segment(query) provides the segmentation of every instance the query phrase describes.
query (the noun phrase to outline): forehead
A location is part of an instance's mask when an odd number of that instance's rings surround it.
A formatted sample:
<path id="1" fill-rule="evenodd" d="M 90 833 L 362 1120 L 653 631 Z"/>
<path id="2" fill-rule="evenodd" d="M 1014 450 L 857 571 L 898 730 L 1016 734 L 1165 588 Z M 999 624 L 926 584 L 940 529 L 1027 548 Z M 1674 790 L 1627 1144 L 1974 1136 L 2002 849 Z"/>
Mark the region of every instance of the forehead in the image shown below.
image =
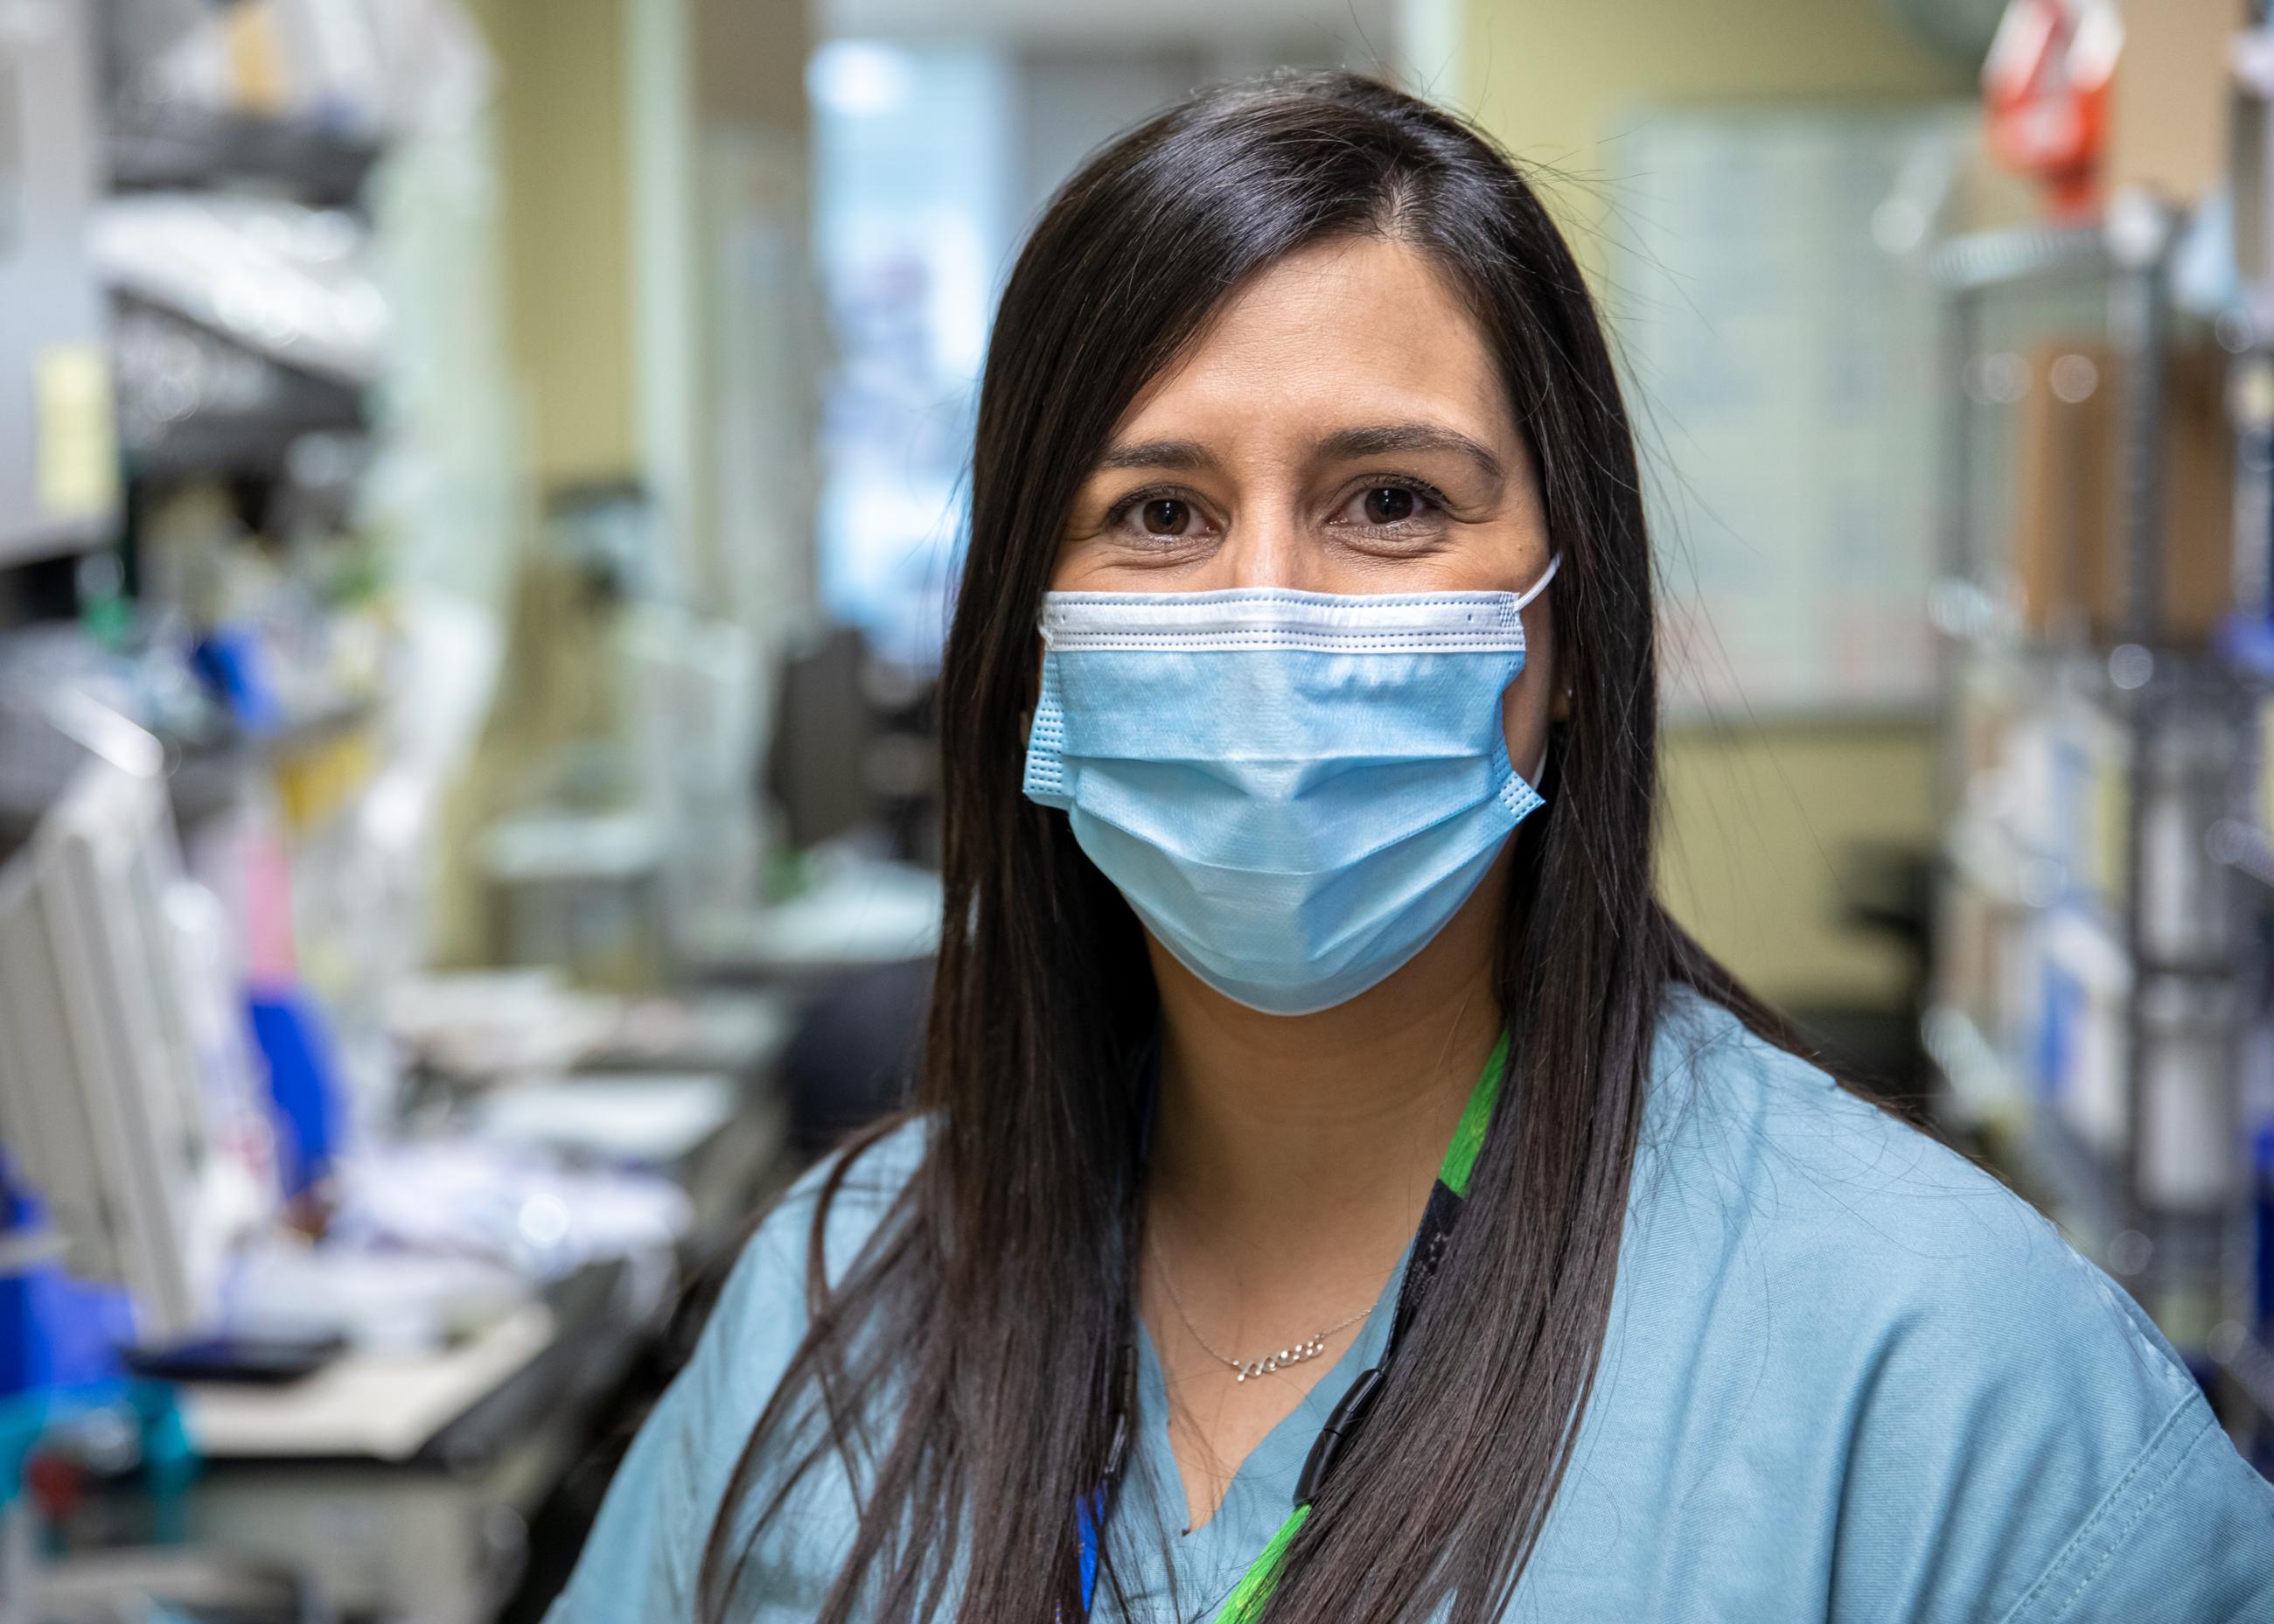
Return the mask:
<path id="1" fill-rule="evenodd" d="M 1341 423 L 1377 421 L 1385 417 L 1438 419 L 1495 447 L 1512 446 L 1518 433 L 1491 348 L 1472 314 L 1434 263 L 1407 245 L 1374 237 L 1317 244 L 1267 267 L 1232 296 L 1180 357 L 1143 390 L 1126 414 L 1117 439 L 1169 432 L 1327 430 Z"/>

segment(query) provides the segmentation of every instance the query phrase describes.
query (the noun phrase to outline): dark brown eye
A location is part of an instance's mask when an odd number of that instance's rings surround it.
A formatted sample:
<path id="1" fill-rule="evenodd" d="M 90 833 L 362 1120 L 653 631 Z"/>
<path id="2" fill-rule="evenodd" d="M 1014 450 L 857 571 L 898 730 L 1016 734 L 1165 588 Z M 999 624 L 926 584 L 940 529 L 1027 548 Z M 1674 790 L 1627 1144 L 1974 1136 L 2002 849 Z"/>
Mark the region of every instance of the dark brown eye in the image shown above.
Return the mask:
<path id="1" fill-rule="evenodd" d="M 1397 523 L 1412 517 L 1417 506 L 1416 493 L 1405 487 L 1375 487 L 1367 492 L 1364 499 L 1366 515 L 1371 522 L 1382 524 Z"/>
<path id="2" fill-rule="evenodd" d="M 1188 504 L 1179 500 L 1163 499 L 1144 503 L 1141 511 L 1141 523 L 1148 533 L 1158 536 L 1176 536 L 1185 533 L 1192 515 Z"/>

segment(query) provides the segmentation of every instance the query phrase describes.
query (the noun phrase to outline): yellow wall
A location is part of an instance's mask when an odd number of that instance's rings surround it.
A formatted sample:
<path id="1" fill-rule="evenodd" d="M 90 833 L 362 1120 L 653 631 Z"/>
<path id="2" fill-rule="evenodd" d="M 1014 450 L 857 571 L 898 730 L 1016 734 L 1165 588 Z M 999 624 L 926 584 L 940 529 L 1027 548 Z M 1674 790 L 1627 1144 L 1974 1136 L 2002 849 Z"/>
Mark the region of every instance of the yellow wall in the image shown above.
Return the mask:
<path id="1" fill-rule="evenodd" d="M 499 106 L 508 225 L 508 272 L 515 365 L 522 381 L 533 470 L 540 489 L 561 481 L 623 476 L 638 468 L 633 351 L 634 313 L 629 221 L 625 0 L 483 0 L 474 12 L 489 36 L 499 64 Z"/>
<path id="2" fill-rule="evenodd" d="M 1589 175 L 1614 168 L 1603 146 L 1646 105 L 1776 99 L 1812 101 L 1951 96 L 1968 93 L 1969 75 L 1910 41 L 1883 0 L 1619 0 L 1587 5 L 1560 0 L 1469 0 L 1464 76 L 1465 102 L 1517 156 Z"/>
<path id="3" fill-rule="evenodd" d="M 1826 726 L 1781 725 L 1711 732 L 1697 727 L 1668 729 L 1664 743 L 1660 861 L 1661 895 L 1675 915 L 1758 990 L 1785 1006 L 1894 1007 L 1905 991 L 1904 959 L 1891 944 L 1847 927 L 1841 881 L 1857 845 L 1925 844 L 1932 838 L 1932 748 L 1926 728 L 1911 726 Z"/>
<path id="4" fill-rule="evenodd" d="M 646 0 L 469 0 L 467 11 L 489 43 L 496 66 L 494 118 L 508 356 L 528 483 L 516 521 L 524 538 L 541 527 L 535 498 L 557 483 L 636 476 L 640 471 L 634 357 L 625 8 Z M 606 708 L 606 645 L 598 620 L 561 567 L 522 548 L 496 605 L 506 632 L 505 660 L 479 750 L 446 813 L 435 949 L 439 963 L 459 966 L 489 962 L 497 946 L 473 853 L 482 829 L 517 805 L 565 741 L 591 733 Z"/>
<path id="5" fill-rule="evenodd" d="M 1467 0 L 1463 102 L 1518 157 L 1563 175 L 1548 184 L 1590 267 L 1601 269 L 1600 227 L 1616 201 L 1603 184 L 1617 169 L 1615 142 L 1653 104 L 1951 98 L 1969 94 L 1969 75 L 1909 41 L 1880 0 L 1623 0 L 1577 5 L 1566 0 Z M 1902 989 L 1901 960 L 1890 947 L 1844 928 L 1839 877 L 1851 843 L 1931 839 L 1931 747 L 1925 727 L 1824 726 L 1669 727 L 1665 740 L 1660 889 L 1675 914 L 1760 991 L 1784 1004 L 1893 1005 Z"/>

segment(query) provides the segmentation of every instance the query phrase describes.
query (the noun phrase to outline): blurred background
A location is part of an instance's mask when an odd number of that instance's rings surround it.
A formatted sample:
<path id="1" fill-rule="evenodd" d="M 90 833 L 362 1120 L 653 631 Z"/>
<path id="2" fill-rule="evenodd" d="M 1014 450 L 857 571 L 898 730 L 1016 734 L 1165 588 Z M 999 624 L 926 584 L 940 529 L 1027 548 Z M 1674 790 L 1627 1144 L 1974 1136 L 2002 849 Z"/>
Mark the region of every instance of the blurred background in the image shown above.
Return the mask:
<path id="1" fill-rule="evenodd" d="M 1286 65 L 1365 68 L 1471 113 L 1537 172 L 1613 319 L 1645 445 L 1669 650 L 1662 887 L 1675 911 L 1851 1074 L 1935 1123 L 2039 1202 L 2158 1317 L 2259 1462 L 2274 1467 L 2274 34 L 2244 0 L 0 0 L 0 1619 L 533 1620 L 559 1587 L 623 1440 L 679 1362 L 750 1213 L 819 1150 L 903 1094 L 937 923 L 933 680 L 955 574 L 976 378 L 999 285 L 1047 195 L 1102 140 L 1193 87 Z"/>

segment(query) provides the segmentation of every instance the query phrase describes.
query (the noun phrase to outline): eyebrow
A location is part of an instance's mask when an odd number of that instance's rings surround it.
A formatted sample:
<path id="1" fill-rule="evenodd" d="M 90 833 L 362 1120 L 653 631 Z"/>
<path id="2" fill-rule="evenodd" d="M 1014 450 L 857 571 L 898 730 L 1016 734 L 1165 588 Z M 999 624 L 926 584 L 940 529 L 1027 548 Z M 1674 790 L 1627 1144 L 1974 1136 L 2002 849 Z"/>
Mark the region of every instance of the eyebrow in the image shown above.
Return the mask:
<path id="1" fill-rule="evenodd" d="M 1503 462 L 1490 448 L 1464 433 L 1423 421 L 1358 426 L 1337 431 L 1318 442 L 1314 453 L 1325 461 L 1341 461 L 1400 452 L 1449 452 L 1466 457 L 1488 477 L 1498 482 L 1506 477 Z M 1217 461 L 1205 447 L 1191 440 L 1156 439 L 1111 447 L 1099 460 L 1098 467 L 1110 470 L 1156 469 L 1189 471 L 1214 470 Z"/>
<path id="2" fill-rule="evenodd" d="M 1398 452 L 1449 452 L 1465 456 L 1495 482 L 1506 477 L 1502 461 L 1487 447 L 1466 435 L 1440 425 L 1418 421 L 1355 427 L 1337 432 L 1320 442 L 1319 450 L 1329 460 L 1346 460 Z"/>
<path id="3" fill-rule="evenodd" d="M 1216 467 L 1216 458 L 1197 442 L 1186 440 L 1156 439 L 1111 447 L 1098 461 L 1100 469 L 1160 469 L 1179 470 L 1206 470 Z"/>

